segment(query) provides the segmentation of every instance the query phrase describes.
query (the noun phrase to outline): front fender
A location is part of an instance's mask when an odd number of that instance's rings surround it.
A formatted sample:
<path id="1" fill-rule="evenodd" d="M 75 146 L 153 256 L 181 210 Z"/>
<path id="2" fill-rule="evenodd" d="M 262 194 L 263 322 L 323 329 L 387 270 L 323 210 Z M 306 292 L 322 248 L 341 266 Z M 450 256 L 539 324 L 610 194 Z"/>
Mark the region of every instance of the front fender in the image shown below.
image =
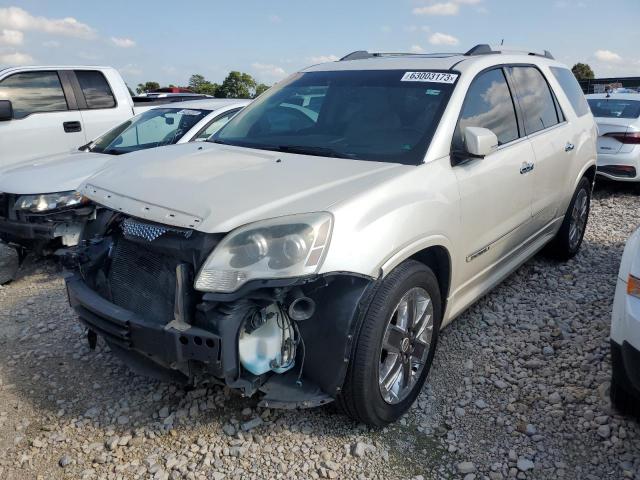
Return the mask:
<path id="1" fill-rule="evenodd" d="M 451 264 L 453 265 L 453 259 L 451 253 L 453 249 L 452 243 L 448 237 L 442 234 L 437 234 L 414 240 L 401 247 L 393 253 L 379 266 L 379 270 L 383 278 L 387 276 L 391 271 L 404 261 L 410 258 L 419 252 L 431 247 L 444 247 L 450 255 Z"/>
<path id="2" fill-rule="evenodd" d="M 356 273 L 377 279 L 383 277 L 404 260 L 423 249 L 435 245 L 443 246 L 449 251 L 456 251 L 451 240 L 460 237 L 460 216 L 459 193 L 457 182 L 447 157 L 414 168 L 386 183 L 378 186 L 329 209 L 334 216 L 335 222 L 329 249 L 320 273 L 326 273 L 339 271 Z"/>

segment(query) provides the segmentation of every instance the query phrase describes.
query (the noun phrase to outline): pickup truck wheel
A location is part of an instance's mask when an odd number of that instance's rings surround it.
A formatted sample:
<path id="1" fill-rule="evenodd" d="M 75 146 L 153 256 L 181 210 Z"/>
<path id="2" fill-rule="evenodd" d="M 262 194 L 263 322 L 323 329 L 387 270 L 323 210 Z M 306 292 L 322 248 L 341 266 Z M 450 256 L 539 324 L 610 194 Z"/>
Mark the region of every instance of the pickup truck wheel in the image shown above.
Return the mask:
<path id="1" fill-rule="evenodd" d="M 591 188 L 591 184 L 587 177 L 583 177 L 580 182 L 573 196 L 566 213 L 562 224 L 556 236 L 549 245 L 548 251 L 551 255 L 560 260 L 567 260 L 576 255 L 579 250 L 582 243 L 586 228 L 590 210 Z"/>
<path id="2" fill-rule="evenodd" d="M 407 411 L 418 395 L 424 383 L 432 363 L 436 347 L 441 320 L 441 298 L 437 280 L 432 270 L 419 262 L 411 260 L 405 262 L 392 271 L 382 282 L 375 294 L 365 315 L 357 338 L 343 389 L 337 400 L 339 407 L 353 419 L 366 424 L 379 427 L 393 422 Z"/>

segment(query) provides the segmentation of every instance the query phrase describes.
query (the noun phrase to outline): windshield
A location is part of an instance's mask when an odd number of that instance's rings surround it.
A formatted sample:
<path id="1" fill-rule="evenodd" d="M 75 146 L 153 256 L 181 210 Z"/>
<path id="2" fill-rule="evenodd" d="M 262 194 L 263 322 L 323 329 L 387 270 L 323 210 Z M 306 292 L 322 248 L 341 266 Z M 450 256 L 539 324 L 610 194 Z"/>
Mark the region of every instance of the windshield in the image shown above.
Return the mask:
<path id="1" fill-rule="evenodd" d="M 416 165 L 422 162 L 428 146 L 452 91 L 457 75 L 449 72 L 410 72 L 394 70 L 374 71 L 336 71 L 299 73 L 266 92 L 236 116 L 210 140 L 219 143 L 253 148 L 331 157 L 389 162 Z"/>
<path id="2" fill-rule="evenodd" d="M 209 110 L 178 108 L 155 108 L 134 117 L 115 128 L 93 142 L 87 148 L 91 152 L 117 155 L 176 143 L 196 124 L 211 112 Z"/>
<path id="3" fill-rule="evenodd" d="M 595 117 L 601 117 L 634 119 L 640 117 L 640 100 L 613 99 L 611 98 L 603 98 L 601 99 L 588 99 L 588 102 L 594 116 Z"/>

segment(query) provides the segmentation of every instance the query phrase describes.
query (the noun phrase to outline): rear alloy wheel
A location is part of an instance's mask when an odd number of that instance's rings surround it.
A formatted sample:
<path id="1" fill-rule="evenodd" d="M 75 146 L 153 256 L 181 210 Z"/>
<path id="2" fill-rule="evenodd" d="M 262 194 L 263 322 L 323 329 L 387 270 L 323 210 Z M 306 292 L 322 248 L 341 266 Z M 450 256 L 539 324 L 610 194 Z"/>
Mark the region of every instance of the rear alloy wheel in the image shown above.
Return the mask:
<path id="1" fill-rule="evenodd" d="M 441 298 L 438 282 L 432 270 L 420 262 L 409 260 L 397 267 L 381 282 L 362 321 L 360 331 L 357 337 L 343 390 L 337 401 L 344 412 L 354 419 L 372 426 L 383 426 L 394 421 L 407 411 L 420 392 L 432 363 L 436 347 L 441 320 Z"/>
<path id="2" fill-rule="evenodd" d="M 553 256 L 561 260 L 567 260 L 576 255 L 579 250 L 583 240 L 588 220 L 590 210 L 591 184 L 587 177 L 583 177 L 579 183 L 567 210 L 562 224 L 556 236 L 549 245 L 548 250 Z"/>

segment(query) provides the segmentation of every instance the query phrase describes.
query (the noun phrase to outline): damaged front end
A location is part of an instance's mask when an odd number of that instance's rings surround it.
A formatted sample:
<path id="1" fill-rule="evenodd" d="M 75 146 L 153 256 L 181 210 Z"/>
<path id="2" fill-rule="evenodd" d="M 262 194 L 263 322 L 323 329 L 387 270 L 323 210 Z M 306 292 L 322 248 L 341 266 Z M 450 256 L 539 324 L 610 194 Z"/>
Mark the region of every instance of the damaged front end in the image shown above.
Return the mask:
<path id="1" fill-rule="evenodd" d="M 66 254 L 65 263 L 76 272 L 66 280 L 70 303 L 87 329 L 90 344 L 95 345 L 96 336 L 100 335 L 126 364 L 139 373 L 180 382 L 196 382 L 202 379 L 214 379 L 249 396 L 262 391 L 261 405 L 278 408 L 314 407 L 329 402 L 339 394 L 346 374 L 354 335 L 374 286 L 372 279 L 348 274 L 315 275 L 293 278 L 249 281 L 231 293 L 202 292 L 194 289 L 194 281 L 209 255 L 225 236 L 152 223 L 107 210 L 93 224 L 101 225 L 99 231 Z"/>
<path id="2" fill-rule="evenodd" d="M 50 253 L 61 247 L 73 246 L 77 244 L 86 223 L 95 217 L 96 207 L 85 198 L 76 192 L 64 192 L 56 194 L 30 195 L 19 195 L 7 193 L 0 193 L 0 240 L 26 249 L 33 250 L 40 254 Z"/>

